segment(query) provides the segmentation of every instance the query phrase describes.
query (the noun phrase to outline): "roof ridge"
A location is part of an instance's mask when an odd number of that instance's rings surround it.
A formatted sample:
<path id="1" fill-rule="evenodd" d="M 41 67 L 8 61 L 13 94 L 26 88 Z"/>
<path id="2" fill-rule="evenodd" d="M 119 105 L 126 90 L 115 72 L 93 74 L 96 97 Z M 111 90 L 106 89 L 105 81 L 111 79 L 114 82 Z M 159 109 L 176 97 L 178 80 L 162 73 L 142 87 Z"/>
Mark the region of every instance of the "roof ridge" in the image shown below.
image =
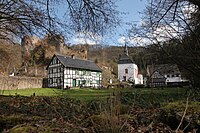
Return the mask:
<path id="1" fill-rule="evenodd" d="M 61 55 L 56 54 L 55 56 L 61 61 L 64 66 L 69 67 L 80 68 L 84 69 L 93 70 L 102 71 L 100 67 L 93 61 L 89 60 L 78 59 L 74 58 L 76 59 L 71 58 L 73 57 Z"/>
<path id="2" fill-rule="evenodd" d="M 94 61 L 85 59 L 78 58 L 74 58 L 75 60 L 79 60 L 91 62 L 95 62 Z M 73 59 L 72 57 L 68 55 L 56 54 L 54 55 L 58 56 L 56 55 L 61 56 L 62 56 L 66 58 L 67 57 Z"/>

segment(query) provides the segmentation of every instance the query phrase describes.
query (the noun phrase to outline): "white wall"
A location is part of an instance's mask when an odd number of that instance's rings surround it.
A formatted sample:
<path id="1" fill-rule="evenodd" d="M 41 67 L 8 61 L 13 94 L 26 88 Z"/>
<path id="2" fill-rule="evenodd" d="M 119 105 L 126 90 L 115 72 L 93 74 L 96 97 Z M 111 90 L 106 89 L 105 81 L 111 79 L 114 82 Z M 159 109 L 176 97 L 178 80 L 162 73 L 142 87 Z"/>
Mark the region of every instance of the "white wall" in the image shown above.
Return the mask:
<path id="1" fill-rule="evenodd" d="M 76 85 L 78 88 L 79 83 L 82 84 L 84 83 L 82 82 L 85 82 L 84 86 L 99 87 L 101 86 L 102 75 L 101 72 L 97 72 L 86 70 L 77 69 L 73 68 L 65 68 L 64 71 L 64 87 L 68 86 L 69 87 L 73 87 L 73 79 L 76 79 Z"/>
<path id="2" fill-rule="evenodd" d="M 165 75 L 166 79 L 167 77 L 166 82 L 182 82 L 181 75 L 174 75 L 173 77 L 171 73 L 170 75 L 166 76 L 168 75 Z"/>
<path id="3" fill-rule="evenodd" d="M 118 79 L 119 81 L 123 81 L 125 79 L 122 77 L 126 76 L 126 81 L 130 80 L 129 79 L 135 82 L 135 84 L 138 84 L 138 68 L 136 64 L 118 64 Z M 128 69 L 128 73 L 125 73 L 125 69 Z"/>
<path id="4" fill-rule="evenodd" d="M 142 74 L 138 74 L 138 84 L 144 84 L 143 75 Z"/>

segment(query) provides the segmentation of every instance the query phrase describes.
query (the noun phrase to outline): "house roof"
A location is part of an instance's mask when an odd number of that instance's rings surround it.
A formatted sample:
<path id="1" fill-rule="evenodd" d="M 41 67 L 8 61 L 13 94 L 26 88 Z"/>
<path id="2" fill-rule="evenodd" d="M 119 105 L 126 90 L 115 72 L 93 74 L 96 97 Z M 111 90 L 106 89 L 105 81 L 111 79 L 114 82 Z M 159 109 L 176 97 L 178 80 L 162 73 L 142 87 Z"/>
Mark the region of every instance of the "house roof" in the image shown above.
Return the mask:
<path id="1" fill-rule="evenodd" d="M 118 61 L 118 64 L 127 64 L 134 63 L 134 62 L 128 55 L 124 53 L 124 54 L 121 55 Z"/>
<path id="2" fill-rule="evenodd" d="M 178 66 L 175 64 L 162 64 L 160 65 L 148 65 L 147 68 L 147 73 L 149 76 L 154 73 L 157 72 L 162 75 L 173 74 L 180 74 L 180 72 Z"/>
<path id="3" fill-rule="evenodd" d="M 84 69 L 88 70 L 99 71 L 101 72 L 102 71 L 100 67 L 96 65 L 93 61 L 79 59 L 75 59 L 71 57 L 67 56 L 59 55 L 55 55 L 65 67 L 76 68 Z"/>

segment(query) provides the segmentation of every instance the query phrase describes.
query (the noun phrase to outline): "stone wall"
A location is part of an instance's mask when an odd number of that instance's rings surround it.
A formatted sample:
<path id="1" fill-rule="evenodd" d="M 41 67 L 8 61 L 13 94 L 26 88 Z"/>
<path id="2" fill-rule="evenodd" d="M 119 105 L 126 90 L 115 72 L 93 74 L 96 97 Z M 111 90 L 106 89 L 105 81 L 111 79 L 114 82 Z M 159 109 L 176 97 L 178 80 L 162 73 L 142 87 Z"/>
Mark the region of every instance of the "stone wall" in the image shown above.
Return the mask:
<path id="1" fill-rule="evenodd" d="M 30 77 L 24 77 L 12 76 L 8 77 L 2 76 L 4 77 L 0 77 L 0 90 L 8 90 L 21 89 L 36 88 L 42 88 L 43 86 L 43 80 L 42 78 Z"/>

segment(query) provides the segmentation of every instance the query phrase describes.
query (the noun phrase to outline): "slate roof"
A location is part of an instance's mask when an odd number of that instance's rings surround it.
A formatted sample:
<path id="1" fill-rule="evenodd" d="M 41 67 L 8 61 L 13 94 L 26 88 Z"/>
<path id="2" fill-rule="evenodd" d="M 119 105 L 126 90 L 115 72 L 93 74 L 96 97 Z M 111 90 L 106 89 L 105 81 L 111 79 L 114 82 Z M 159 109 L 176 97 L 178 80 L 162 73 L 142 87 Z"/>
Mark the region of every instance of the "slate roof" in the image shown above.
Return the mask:
<path id="1" fill-rule="evenodd" d="M 100 67 L 96 65 L 93 61 L 79 59 L 75 59 L 71 57 L 67 56 L 59 55 L 55 55 L 61 62 L 65 67 L 76 68 L 88 70 L 98 71 L 100 72 L 102 71 Z"/>
<path id="2" fill-rule="evenodd" d="M 134 63 L 134 62 L 128 55 L 124 53 L 124 54 L 119 57 L 118 64 L 127 64 Z"/>
<path id="3" fill-rule="evenodd" d="M 149 75 L 153 73 L 158 72 L 158 73 L 163 75 L 170 74 L 180 74 L 180 72 L 178 66 L 175 64 L 163 64 L 159 65 L 153 65 L 155 66 L 151 65 L 148 65 L 147 68 L 148 72 L 146 73 Z"/>

